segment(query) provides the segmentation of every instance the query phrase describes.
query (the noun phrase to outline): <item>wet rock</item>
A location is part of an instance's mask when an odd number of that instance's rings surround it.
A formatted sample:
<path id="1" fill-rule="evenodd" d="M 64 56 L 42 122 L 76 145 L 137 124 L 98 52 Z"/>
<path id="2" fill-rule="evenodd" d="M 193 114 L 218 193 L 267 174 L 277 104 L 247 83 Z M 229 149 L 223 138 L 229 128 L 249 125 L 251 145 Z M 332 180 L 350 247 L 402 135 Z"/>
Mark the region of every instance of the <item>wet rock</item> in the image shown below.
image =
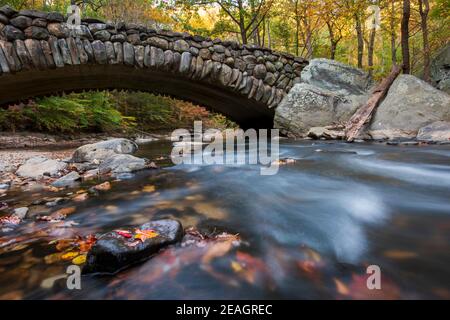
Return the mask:
<path id="1" fill-rule="evenodd" d="M 83 269 L 83 273 L 106 273 L 113 274 L 131 265 L 142 261 L 149 258 L 164 248 L 170 245 L 181 241 L 184 233 L 182 226 L 177 220 L 160 220 L 147 223 L 137 229 L 144 231 L 153 232 L 157 235 L 143 240 L 136 238 L 136 230 L 130 229 L 124 229 L 119 232 L 113 231 L 105 234 L 100 237 L 89 252 L 87 258 L 87 263 Z"/>
<path id="2" fill-rule="evenodd" d="M 420 129 L 416 139 L 420 141 L 431 142 L 450 142 L 450 122 L 439 121 L 431 124 Z"/>
<path id="3" fill-rule="evenodd" d="M 74 152 L 73 157 L 73 161 L 78 163 L 87 162 L 91 162 L 94 160 L 104 160 L 109 157 L 115 154 L 131 154 L 135 153 L 138 149 L 137 144 L 130 140 L 126 139 L 113 139 L 91 144 L 85 145 L 79 148 Z"/>
<path id="4" fill-rule="evenodd" d="M 437 121 L 450 121 L 450 96 L 425 82 L 411 75 L 400 75 L 393 83 L 385 99 L 379 106 L 371 123 L 368 133 L 373 139 L 411 139 L 416 137 L 420 128 Z"/>
<path id="5" fill-rule="evenodd" d="M 59 188 L 68 187 L 73 185 L 78 181 L 82 178 L 81 177 L 77 172 L 74 171 L 66 175 L 52 183 L 52 186 Z"/>
<path id="6" fill-rule="evenodd" d="M 146 159 L 138 158 L 128 154 L 116 154 L 106 159 L 100 164 L 99 168 L 100 174 L 104 174 L 109 172 L 114 173 L 128 173 L 146 169 Z"/>
<path id="7" fill-rule="evenodd" d="M 25 207 L 21 207 L 23 208 L 16 208 L 13 213 L 13 216 L 17 217 L 22 220 L 26 217 L 29 210 L 29 208 Z"/>
<path id="8" fill-rule="evenodd" d="M 51 176 L 55 176 L 59 171 L 64 170 L 67 166 L 67 164 L 61 161 L 56 160 L 48 159 L 44 157 L 33 157 L 25 162 L 16 172 L 17 175 L 26 178 L 31 178 L 36 179 L 41 178 L 46 175 Z"/>
<path id="9" fill-rule="evenodd" d="M 309 130 L 307 136 L 314 139 L 318 139 L 335 140 L 342 139 L 345 137 L 345 133 L 343 129 L 339 128 L 318 127 L 314 127 Z"/>

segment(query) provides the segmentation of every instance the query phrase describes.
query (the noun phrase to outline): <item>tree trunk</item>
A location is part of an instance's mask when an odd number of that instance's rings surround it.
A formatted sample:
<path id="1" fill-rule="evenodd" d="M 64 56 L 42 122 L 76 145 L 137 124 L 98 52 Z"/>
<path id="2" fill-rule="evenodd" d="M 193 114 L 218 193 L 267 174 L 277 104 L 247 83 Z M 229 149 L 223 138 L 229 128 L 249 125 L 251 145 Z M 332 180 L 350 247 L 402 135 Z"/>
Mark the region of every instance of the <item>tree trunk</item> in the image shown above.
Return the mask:
<path id="1" fill-rule="evenodd" d="M 368 62 L 369 74 L 372 75 L 373 73 L 373 67 L 374 63 L 373 62 L 374 54 L 374 50 L 376 35 L 376 28 L 374 23 L 370 31 L 370 36 L 368 46 Z"/>
<path id="2" fill-rule="evenodd" d="M 410 58 L 409 43 L 409 31 L 410 9 L 411 11 L 410 4 L 410 0 L 403 0 L 403 13 L 401 27 L 401 40 L 403 60 L 403 74 L 410 74 L 411 70 Z"/>
<path id="3" fill-rule="evenodd" d="M 391 45 L 391 57 L 392 65 L 395 65 L 397 62 L 397 57 L 396 50 L 397 52 L 396 45 L 396 39 L 395 20 L 395 1 L 397 0 L 391 0 L 391 10 L 390 25 Z"/>
<path id="4" fill-rule="evenodd" d="M 355 22 L 355 28 L 357 33 L 358 53 L 358 68 L 363 68 L 363 64 L 364 44 L 364 39 L 361 21 L 359 14 L 355 14 L 354 16 Z"/>
<path id="5" fill-rule="evenodd" d="M 428 15 L 430 10 L 429 1 L 427 0 L 419 0 L 419 10 L 421 18 L 421 26 L 423 38 L 423 49 L 424 61 L 423 80 L 429 82 L 430 82 L 430 49 L 428 37 Z"/>
<path id="6" fill-rule="evenodd" d="M 371 119 L 374 112 L 381 101 L 386 95 L 390 87 L 400 73 L 402 67 L 395 65 L 392 70 L 390 74 L 376 87 L 367 103 L 362 107 L 356 111 L 356 112 L 348 122 L 345 127 L 346 137 L 348 142 L 352 142 L 360 133 L 365 124 L 369 123 Z"/>

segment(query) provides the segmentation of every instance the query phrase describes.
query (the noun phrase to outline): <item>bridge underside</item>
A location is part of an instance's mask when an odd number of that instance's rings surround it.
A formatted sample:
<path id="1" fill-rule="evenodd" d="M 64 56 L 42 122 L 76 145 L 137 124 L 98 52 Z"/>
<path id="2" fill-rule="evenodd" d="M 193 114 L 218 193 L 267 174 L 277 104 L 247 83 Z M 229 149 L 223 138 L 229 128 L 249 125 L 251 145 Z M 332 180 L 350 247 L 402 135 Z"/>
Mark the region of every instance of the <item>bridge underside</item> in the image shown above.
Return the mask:
<path id="1" fill-rule="evenodd" d="M 30 98 L 53 95 L 57 93 L 97 89 L 123 89 L 167 95 L 198 104 L 225 115 L 244 128 L 269 128 L 273 126 L 274 109 L 270 109 L 254 100 L 248 99 L 240 94 L 206 82 L 195 81 L 191 79 L 187 81 L 180 75 L 155 70 L 151 71 L 133 68 L 122 65 L 78 65 L 55 69 L 23 71 L 15 74 L 5 74 L 0 77 L 0 106 Z"/>

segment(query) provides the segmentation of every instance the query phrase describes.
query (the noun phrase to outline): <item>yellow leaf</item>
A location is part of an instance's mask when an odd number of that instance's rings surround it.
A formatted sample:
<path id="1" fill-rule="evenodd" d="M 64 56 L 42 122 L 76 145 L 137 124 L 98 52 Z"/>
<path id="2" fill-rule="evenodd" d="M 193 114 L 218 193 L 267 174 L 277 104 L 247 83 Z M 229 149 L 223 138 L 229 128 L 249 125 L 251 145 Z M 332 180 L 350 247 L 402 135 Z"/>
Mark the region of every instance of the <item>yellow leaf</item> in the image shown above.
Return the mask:
<path id="1" fill-rule="evenodd" d="M 149 186 L 145 186 L 142 191 L 144 192 L 151 193 L 155 192 L 156 191 L 156 187 L 153 185 L 147 185 Z"/>
<path id="2" fill-rule="evenodd" d="M 231 266 L 234 272 L 238 273 L 242 271 L 243 269 L 240 263 L 236 262 L 237 261 L 232 261 L 231 264 Z"/>
<path id="3" fill-rule="evenodd" d="M 151 239 L 157 237 L 159 234 L 152 230 L 139 230 L 139 229 L 135 231 L 136 233 L 137 234 L 133 237 L 136 239 L 138 239 L 142 241 L 143 242 L 148 239 Z"/>
<path id="4" fill-rule="evenodd" d="M 86 261 L 87 255 L 80 255 L 78 256 L 72 260 L 72 263 L 76 265 L 80 265 L 85 263 Z"/>
<path id="5" fill-rule="evenodd" d="M 409 259 L 417 257 L 417 254 L 414 252 L 409 251 L 393 250 L 389 250 L 384 252 L 384 255 L 389 258 L 394 259 Z"/>
<path id="6" fill-rule="evenodd" d="M 78 256 L 79 254 L 79 252 L 71 251 L 73 252 L 68 252 L 62 255 L 61 258 L 63 260 L 71 260 Z"/>
<path id="7" fill-rule="evenodd" d="M 339 294 L 344 295 L 349 295 L 350 292 L 348 288 L 344 283 L 337 279 L 334 279 L 335 284 L 336 286 L 336 290 L 337 290 Z"/>

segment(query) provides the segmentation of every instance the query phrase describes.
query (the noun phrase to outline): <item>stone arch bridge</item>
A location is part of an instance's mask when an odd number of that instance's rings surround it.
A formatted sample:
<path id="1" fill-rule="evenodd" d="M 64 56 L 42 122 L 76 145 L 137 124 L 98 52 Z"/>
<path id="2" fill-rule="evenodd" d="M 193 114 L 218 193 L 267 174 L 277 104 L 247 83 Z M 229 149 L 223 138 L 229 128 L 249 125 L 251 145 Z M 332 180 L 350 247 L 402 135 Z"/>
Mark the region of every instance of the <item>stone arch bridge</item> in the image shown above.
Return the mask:
<path id="1" fill-rule="evenodd" d="M 17 11 L 5 5 L 0 10 L 0 106 L 27 98 L 65 92 L 93 89 L 124 89 L 139 90 L 169 95 L 203 105 L 226 115 L 245 127 L 272 127 L 274 109 L 295 83 L 300 81 L 300 74 L 308 62 L 301 58 L 259 47 L 240 45 L 234 42 L 163 30 L 157 31 L 141 25 L 123 23 L 113 24 L 85 18 L 77 29 L 69 28 L 63 15 L 32 10 Z"/>

